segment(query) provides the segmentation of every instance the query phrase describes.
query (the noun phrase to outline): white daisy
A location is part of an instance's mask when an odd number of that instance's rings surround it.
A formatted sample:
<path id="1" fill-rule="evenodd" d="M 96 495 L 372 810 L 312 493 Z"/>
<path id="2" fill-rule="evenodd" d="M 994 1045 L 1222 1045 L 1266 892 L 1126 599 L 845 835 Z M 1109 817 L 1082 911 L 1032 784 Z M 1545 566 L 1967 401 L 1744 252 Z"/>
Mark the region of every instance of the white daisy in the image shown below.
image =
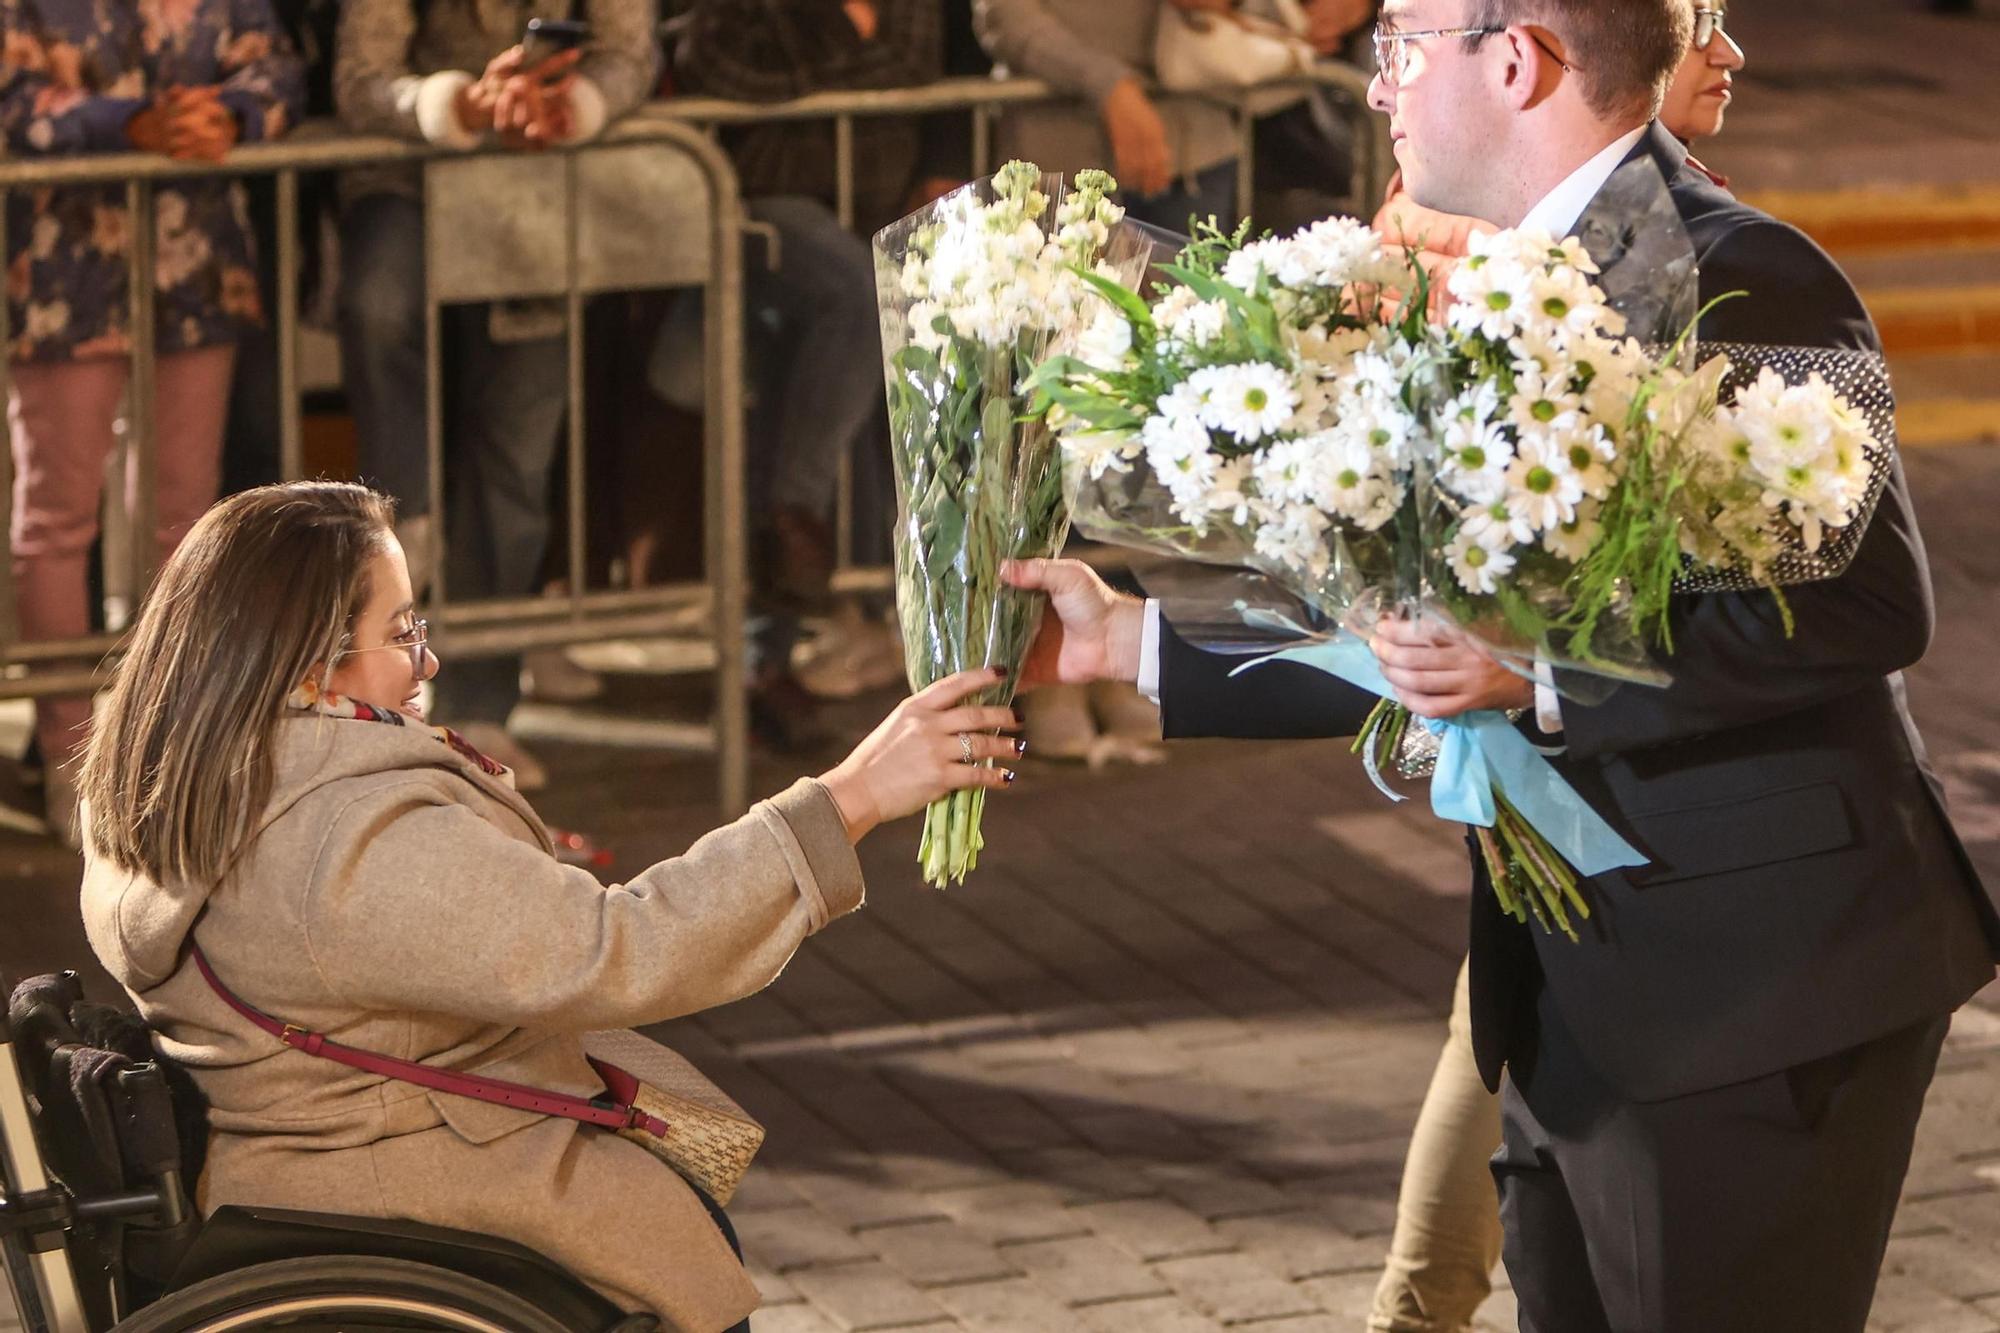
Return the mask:
<path id="1" fill-rule="evenodd" d="M 1516 443 L 1516 457 L 1508 469 L 1506 506 L 1510 512 L 1521 515 L 1537 531 L 1559 526 L 1575 517 L 1577 503 L 1584 498 L 1583 488 L 1575 472 L 1570 469 L 1566 451 L 1558 444 L 1541 436 L 1524 436 Z"/>
<path id="2" fill-rule="evenodd" d="M 1512 509 L 1506 499 L 1476 506 L 1466 511 L 1461 531 L 1489 550 L 1502 551 L 1534 541 L 1537 529 L 1525 516 Z"/>
<path id="3" fill-rule="evenodd" d="M 1446 547 L 1445 553 L 1454 574 L 1466 592 L 1488 596 L 1497 591 L 1500 582 L 1513 568 L 1516 562 L 1512 554 L 1483 544 L 1462 528 Z"/>
<path id="4" fill-rule="evenodd" d="M 1261 361 L 1237 365 L 1205 367 L 1189 377 L 1188 383 L 1202 398 L 1204 424 L 1228 433 L 1249 444 L 1285 427 L 1299 401 L 1290 375 L 1278 367 Z"/>

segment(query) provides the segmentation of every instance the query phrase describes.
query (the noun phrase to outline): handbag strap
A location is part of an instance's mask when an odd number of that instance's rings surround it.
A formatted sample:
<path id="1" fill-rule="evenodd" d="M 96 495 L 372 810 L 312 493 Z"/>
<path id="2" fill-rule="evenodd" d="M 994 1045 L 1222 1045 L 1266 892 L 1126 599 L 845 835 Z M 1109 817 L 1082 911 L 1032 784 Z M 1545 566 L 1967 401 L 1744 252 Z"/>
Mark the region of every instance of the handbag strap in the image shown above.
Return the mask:
<path id="1" fill-rule="evenodd" d="M 214 992 L 242 1017 L 289 1048 L 371 1074 L 457 1096 L 527 1110 L 617 1130 L 634 1129 L 665 1138 L 669 1124 L 634 1105 L 640 1081 L 628 1072 L 593 1058 L 589 1061 L 606 1083 L 608 1098 L 590 1099 L 442 1069 L 355 1048 L 329 1040 L 324 1035 L 278 1019 L 248 1004 L 226 987 L 212 969 L 198 945 L 190 947 L 196 967 Z"/>

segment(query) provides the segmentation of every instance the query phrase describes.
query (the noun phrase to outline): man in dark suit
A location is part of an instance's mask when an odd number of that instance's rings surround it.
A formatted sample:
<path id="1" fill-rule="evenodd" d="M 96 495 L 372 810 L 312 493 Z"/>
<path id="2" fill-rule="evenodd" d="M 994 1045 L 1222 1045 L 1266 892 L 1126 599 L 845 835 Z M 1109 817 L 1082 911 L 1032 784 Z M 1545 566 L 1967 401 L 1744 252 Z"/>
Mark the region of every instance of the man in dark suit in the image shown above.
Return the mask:
<path id="1" fill-rule="evenodd" d="M 1993 977 L 2000 922 L 1955 836 L 1904 701 L 1900 672 L 1923 655 L 1933 626 L 1925 555 L 1898 466 L 1852 564 L 1840 578 L 1788 589 L 1792 634 L 1769 593 L 1708 593 L 1676 599 L 1670 686 L 1621 688 L 1597 705 L 1550 699 L 1467 644 L 1417 623 L 1385 621 L 1374 648 L 1402 701 L 1425 717 L 1517 707 L 1566 780 L 1649 860 L 1587 883 L 1593 914 L 1579 945 L 1505 918 L 1474 854 L 1471 973 L 1475 1049 L 1488 1085 L 1504 1086 L 1504 1143 L 1494 1162 L 1523 1329 L 1536 1333 L 1860 1332 L 1865 1322 L 1918 1119 L 1951 1013 Z M 1839 268 L 1800 232 L 1740 203 L 1686 164 L 1686 150 L 1651 119 L 1692 23 L 1687 0 L 1389 0 L 1372 103 L 1388 115 L 1407 186 L 1424 206 L 1577 235 L 1603 267 L 1602 283 L 1624 307 L 1644 307 L 1672 278 L 1662 260 L 1693 250 L 1701 299 L 1743 291 L 1703 317 L 1702 339 L 1879 351 L 1871 320 Z M 1307 737 L 1352 734 L 1375 700 L 1311 667 L 1274 663 L 1244 674 L 1181 640 L 1153 605 L 1116 597 L 1079 564 L 1018 566 L 1009 577 L 1050 592 L 1053 609 L 1024 678 L 1125 677 L 1157 694 L 1169 736 Z M 1635 173 L 1656 172 L 1672 214 L 1634 228 L 1620 206 Z"/>

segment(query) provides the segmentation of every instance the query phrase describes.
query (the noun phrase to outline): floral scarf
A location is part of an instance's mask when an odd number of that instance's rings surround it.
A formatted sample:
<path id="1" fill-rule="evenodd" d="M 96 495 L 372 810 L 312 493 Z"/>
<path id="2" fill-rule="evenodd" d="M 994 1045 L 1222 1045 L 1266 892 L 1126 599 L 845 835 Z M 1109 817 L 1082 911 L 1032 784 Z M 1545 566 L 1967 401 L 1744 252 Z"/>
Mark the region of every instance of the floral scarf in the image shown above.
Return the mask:
<path id="1" fill-rule="evenodd" d="M 383 709 L 340 695 L 323 692 L 315 682 L 309 680 L 292 692 L 286 705 L 293 710 L 338 718 L 376 722 L 411 728 L 428 733 L 485 773 L 513 788 L 515 775 L 511 769 L 479 751 L 454 730 L 414 720 L 401 713 Z"/>

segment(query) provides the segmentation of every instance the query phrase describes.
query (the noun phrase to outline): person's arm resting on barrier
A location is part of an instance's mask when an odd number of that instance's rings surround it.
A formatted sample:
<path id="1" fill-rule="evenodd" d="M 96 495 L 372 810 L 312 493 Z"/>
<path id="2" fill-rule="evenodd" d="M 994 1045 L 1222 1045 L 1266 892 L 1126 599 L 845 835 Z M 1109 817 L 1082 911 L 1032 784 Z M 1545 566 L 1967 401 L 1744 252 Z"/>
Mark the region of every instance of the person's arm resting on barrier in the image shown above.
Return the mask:
<path id="1" fill-rule="evenodd" d="M 341 121 L 351 130 L 464 147 L 476 146 L 484 135 L 465 126 L 457 114 L 458 97 L 478 81 L 478 72 L 453 69 L 420 75 L 411 65 L 410 52 L 419 27 L 416 0 L 343 0 L 336 43 L 335 98 Z"/>
<path id="2" fill-rule="evenodd" d="M 589 0 L 584 13 L 592 28 L 570 90 L 570 130 L 564 141 L 585 141 L 596 137 L 607 125 L 636 109 L 652 95 L 659 76 L 656 7 L 653 0 Z"/>

